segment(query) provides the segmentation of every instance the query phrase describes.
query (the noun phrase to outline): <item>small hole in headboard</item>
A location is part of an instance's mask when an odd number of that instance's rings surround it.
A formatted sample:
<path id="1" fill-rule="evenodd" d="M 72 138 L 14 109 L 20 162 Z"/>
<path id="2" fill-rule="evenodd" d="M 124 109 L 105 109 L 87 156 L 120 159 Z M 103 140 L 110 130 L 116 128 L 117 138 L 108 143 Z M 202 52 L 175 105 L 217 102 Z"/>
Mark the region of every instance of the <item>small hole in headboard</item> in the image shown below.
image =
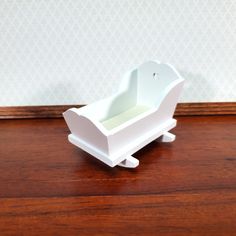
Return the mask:
<path id="1" fill-rule="evenodd" d="M 154 72 L 156 73 L 153 73 L 153 79 L 158 79 L 158 73 Z"/>

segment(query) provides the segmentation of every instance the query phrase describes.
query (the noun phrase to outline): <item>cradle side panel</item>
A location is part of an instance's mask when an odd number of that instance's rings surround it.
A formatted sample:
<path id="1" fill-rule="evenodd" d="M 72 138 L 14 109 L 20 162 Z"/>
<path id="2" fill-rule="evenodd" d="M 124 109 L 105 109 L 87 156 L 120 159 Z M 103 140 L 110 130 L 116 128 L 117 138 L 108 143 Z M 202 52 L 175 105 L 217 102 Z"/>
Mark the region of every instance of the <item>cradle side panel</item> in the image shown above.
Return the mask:
<path id="1" fill-rule="evenodd" d="M 83 141 L 83 143 L 86 143 L 90 146 L 94 147 L 94 148 L 99 150 L 104 153 L 108 153 L 108 147 L 107 138 L 105 134 L 101 132 L 101 130 L 90 120 L 86 117 L 78 114 L 75 109 L 76 108 L 72 108 L 63 113 L 63 115 L 70 130 L 73 135 L 74 136 Z"/>
<path id="2" fill-rule="evenodd" d="M 142 143 L 144 143 L 146 137 L 149 141 L 145 145 L 154 140 L 160 136 L 165 132 L 168 131 L 176 125 L 176 120 L 175 120 L 171 118 L 167 120 L 162 120 L 160 115 L 159 115 L 157 111 L 156 113 L 147 116 L 132 124 L 109 137 L 108 141 L 109 149 L 109 155 L 114 157 L 123 151 L 128 151 L 129 147 L 135 146 L 139 146 L 141 142 Z M 134 153 L 129 153 L 130 155 Z M 152 137 L 151 141 L 150 137 Z"/>
<path id="3" fill-rule="evenodd" d="M 111 156 L 110 154 L 110 159 L 112 162 L 113 166 L 117 165 L 128 157 L 142 148 L 151 142 L 155 140 L 166 132 L 170 130 L 176 126 L 176 121 L 175 119 L 171 119 L 167 121 L 156 126 L 151 130 L 144 132 L 143 133 L 141 129 L 136 130 L 137 126 L 135 125 L 132 126 L 122 132 L 117 136 L 112 139 L 108 140 L 110 141 L 110 145 L 113 146 L 115 152 Z M 127 142 L 122 142 L 124 140 Z"/>

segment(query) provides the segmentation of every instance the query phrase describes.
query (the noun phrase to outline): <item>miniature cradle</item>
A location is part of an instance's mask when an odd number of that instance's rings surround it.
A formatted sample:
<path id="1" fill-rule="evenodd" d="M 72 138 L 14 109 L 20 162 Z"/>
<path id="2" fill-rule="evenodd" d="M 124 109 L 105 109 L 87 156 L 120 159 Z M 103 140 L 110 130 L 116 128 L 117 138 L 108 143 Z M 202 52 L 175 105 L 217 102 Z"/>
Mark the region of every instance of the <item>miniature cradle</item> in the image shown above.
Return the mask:
<path id="1" fill-rule="evenodd" d="M 115 95 L 80 108 L 72 108 L 63 113 L 66 122 L 71 132 L 68 137 L 69 141 L 73 144 L 82 149 L 111 167 L 118 165 L 125 167 L 134 168 L 138 166 L 139 161 L 131 155 L 149 143 L 157 139 L 163 142 L 170 142 L 175 140 L 175 136 L 168 131 L 176 126 L 176 120 L 172 118 L 184 81 L 178 72 L 170 64 L 164 64 L 154 61 L 149 61 L 130 71 L 125 75 L 118 91 Z"/>

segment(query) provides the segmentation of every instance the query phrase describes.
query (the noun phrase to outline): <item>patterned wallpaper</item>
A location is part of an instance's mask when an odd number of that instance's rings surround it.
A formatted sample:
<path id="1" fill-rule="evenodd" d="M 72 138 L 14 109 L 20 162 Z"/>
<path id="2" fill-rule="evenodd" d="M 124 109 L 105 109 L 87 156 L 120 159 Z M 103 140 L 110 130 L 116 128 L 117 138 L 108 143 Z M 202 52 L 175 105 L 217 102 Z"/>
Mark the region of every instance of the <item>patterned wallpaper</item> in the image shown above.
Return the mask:
<path id="1" fill-rule="evenodd" d="M 185 102 L 216 101 L 236 101 L 236 0 L 83 0 L 0 0 L 0 106 L 21 105 L 78 104 L 89 103 L 110 95 L 116 90 L 123 74 L 129 69 L 149 59 L 155 59 L 173 64 L 187 80 L 180 101 Z"/>

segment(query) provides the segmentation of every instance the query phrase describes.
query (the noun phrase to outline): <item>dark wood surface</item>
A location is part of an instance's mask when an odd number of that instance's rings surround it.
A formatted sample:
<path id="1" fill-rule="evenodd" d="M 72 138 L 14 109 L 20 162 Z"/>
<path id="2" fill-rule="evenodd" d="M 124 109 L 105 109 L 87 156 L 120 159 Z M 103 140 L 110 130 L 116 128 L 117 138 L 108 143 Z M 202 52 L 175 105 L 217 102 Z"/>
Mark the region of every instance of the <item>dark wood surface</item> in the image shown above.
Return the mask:
<path id="1" fill-rule="evenodd" d="M 140 165 L 135 169 L 126 169 L 119 167 L 111 168 L 106 166 L 89 155 L 67 142 L 68 129 L 62 119 L 0 120 L 0 235 L 175 235 L 236 235 L 236 116 L 196 116 L 194 117 L 178 117 L 178 125 L 173 131 L 178 137 L 174 143 L 152 143 L 134 155 L 140 160 Z"/>
<path id="2" fill-rule="evenodd" d="M 48 106 L 10 106 L 0 107 L 0 119 L 7 119 L 40 118 L 58 118 L 62 117 L 62 113 L 66 110 L 72 107 L 80 107 L 84 105 L 50 105 Z M 200 103 L 178 103 L 175 113 L 176 116 L 191 115 L 231 115 L 236 114 L 236 102 L 204 102 Z"/>
<path id="3" fill-rule="evenodd" d="M 236 115 L 236 102 L 202 102 L 200 103 L 181 103 L 177 104 L 177 107 L 175 113 L 176 116 L 191 115 L 228 115 L 232 114 Z"/>

